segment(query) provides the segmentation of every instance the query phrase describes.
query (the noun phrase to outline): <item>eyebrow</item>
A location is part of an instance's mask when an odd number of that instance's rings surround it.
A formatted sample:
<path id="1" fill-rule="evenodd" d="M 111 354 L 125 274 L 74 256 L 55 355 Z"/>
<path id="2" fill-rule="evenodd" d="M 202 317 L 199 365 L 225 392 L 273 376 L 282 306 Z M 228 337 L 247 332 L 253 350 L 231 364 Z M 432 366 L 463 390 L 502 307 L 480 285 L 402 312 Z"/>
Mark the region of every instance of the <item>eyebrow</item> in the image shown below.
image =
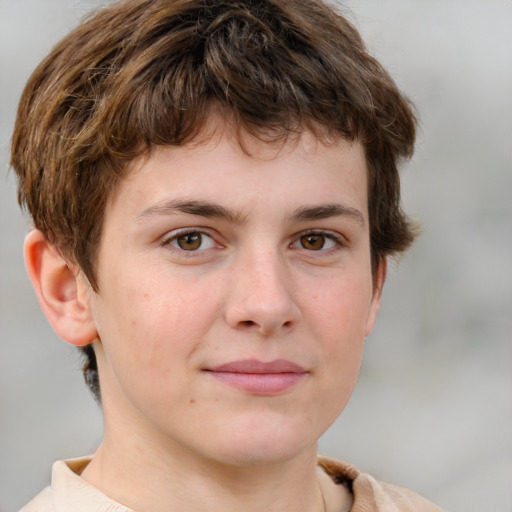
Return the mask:
<path id="1" fill-rule="evenodd" d="M 296 221 L 306 221 L 319 220 L 339 216 L 347 216 L 357 221 L 361 226 L 365 227 L 365 218 L 361 211 L 355 208 L 346 205 L 335 203 L 315 206 L 304 206 L 295 210 L 291 216 L 291 220 Z"/>
<path id="2" fill-rule="evenodd" d="M 155 216 L 163 216 L 177 213 L 181 213 L 209 218 L 220 218 L 234 224 L 241 224 L 246 221 L 246 217 L 241 213 L 212 202 L 196 200 L 175 200 L 171 199 L 157 204 L 150 207 L 141 212 L 137 217 L 137 222 L 144 222 Z M 324 219 L 339 216 L 347 216 L 357 221 L 361 226 L 365 226 L 365 219 L 360 210 L 349 206 L 337 203 L 330 203 L 321 205 L 303 206 L 295 210 L 288 218 L 292 221 L 311 221 Z"/>
<path id="3" fill-rule="evenodd" d="M 157 204 L 146 209 L 137 216 L 137 222 L 144 222 L 155 216 L 163 216 L 178 213 L 182 213 L 210 218 L 219 218 L 235 224 L 242 224 L 246 219 L 242 214 L 224 206 L 206 201 L 190 200 L 171 200 L 173 199 Z"/>

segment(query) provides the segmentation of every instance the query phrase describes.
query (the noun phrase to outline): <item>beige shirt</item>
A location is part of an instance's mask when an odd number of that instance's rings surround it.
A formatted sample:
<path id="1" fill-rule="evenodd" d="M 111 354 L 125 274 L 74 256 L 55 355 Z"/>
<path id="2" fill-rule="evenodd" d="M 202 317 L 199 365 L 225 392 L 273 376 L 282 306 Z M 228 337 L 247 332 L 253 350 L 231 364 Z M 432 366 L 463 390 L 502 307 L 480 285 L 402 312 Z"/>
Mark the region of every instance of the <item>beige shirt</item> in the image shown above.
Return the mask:
<path id="1" fill-rule="evenodd" d="M 91 458 L 81 458 L 64 461 L 58 461 L 53 466 L 51 486 L 45 489 L 19 512 L 134 512 L 110 498 L 94 487 L 89 484 L 79 476 Z M 412 491 L 389 484 L 379 482 L 369 475 L 361 472 L 350 464 L 320 457 L 319 464 L 332 479 L 337 484 L 346 486 L 353 495 L 353 504 L 350 512 L 442 512 L 442 510 Z"/>

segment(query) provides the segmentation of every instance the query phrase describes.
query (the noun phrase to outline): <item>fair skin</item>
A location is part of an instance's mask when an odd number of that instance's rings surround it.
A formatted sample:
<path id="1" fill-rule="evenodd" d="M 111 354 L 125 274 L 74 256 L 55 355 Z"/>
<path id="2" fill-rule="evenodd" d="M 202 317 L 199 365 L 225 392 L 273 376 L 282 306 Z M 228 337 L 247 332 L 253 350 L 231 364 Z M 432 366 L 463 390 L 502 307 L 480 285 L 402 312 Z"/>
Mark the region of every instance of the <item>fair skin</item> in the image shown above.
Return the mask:
<path id="1" fill-rule="evenodd" d="M 66 263 L 38 230 L 28 235 L 26 245 L 27 266 L 46 315 L 60 336 L 76 346 L 94 342 L 99 366 L 105 426 L 104 441 L 81 476 L 113 498 L 135 509 L 170 512 L 220 510 L 321 511 L 323 493 L 328 509 L 349 510 L 351 498 L 342 486 L 335 486 L 316 466 L 317 440 L 342 411 L 351 394 L 359 370 L 364 342 L 375 321 L 385 274 L 385 263 L 371 276 L 366 169 L 362 145 L 339 140 L 325 146 L 308 133 L 278 150 L 250 138 L 250 155 L 243 152 L 228 127 L 223 127 L 214 138 L 196 145 L 155 149 L 150 156 L 134 162 L 130 174 L 122 180 L 107 206 L 97 264 L 98 294 L 94 293 L 79 270 Z"/>

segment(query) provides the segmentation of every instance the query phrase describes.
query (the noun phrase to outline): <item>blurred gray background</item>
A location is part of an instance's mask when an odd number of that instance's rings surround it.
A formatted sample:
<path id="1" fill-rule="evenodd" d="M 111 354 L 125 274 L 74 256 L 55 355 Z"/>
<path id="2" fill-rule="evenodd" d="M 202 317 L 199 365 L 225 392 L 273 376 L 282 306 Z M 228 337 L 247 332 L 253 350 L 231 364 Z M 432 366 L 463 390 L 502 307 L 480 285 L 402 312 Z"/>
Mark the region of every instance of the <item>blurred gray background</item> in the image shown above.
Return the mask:
<path id="1" fill-rule="evenodd" d="M 424 235 L 399 265 L 392 266 L 378 323 L 366 346 L 366 358 L 356 392 L 342 416 L 321 441 L 320 452 L 351 461 L 378 478 L 415 489 L 448 510 L 471 512 L 512 512 L 512 197 L 512 0 L 353 0 L 343 3 L 346 14 L 359 27 L 371 49 L 416 104 L 422 120 L 416 157 L 403 169 L 404 199 L 407 210 L 424 223 Z M 56 41 L 70 30 L 83 15 L 104 2 L 89 0 L 0 0 L 0 386 L 1 394 L 0 469 L 0 512 L 13 512 L 49 482 L 52 461 L 92 452 L 102 436 L 101 415 L 81 380 L 79 359 L 74 350 L 56 338 L 40 311 L 24 269 L 21 246 L 28 225 L 16 206 L 14 177 L 7 174 L 9 140 L 18 99 L 29 74 Z"/>

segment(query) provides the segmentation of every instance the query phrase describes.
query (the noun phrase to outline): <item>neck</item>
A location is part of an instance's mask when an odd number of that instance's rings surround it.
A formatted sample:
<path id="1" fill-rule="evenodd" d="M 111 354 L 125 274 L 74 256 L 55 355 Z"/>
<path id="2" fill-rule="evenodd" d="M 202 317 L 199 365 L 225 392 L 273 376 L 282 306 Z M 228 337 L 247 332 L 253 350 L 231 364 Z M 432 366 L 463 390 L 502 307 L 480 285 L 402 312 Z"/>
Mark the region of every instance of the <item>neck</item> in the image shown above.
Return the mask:
<path id="1" fill-rule="evenodd" d="M 341 511 L 349 508 L 338 506 L 342 502 L 350 503 L 350 496 L 336 496 L 336 492 L 323 493 L 320 487 L 328 487 L 341 489 L 320 470 L 324 483 L 319 483 L 317 464 L 316 442 L 302 445 L 285 442 L 284 448 L 269 435 L 266 441 L 264 436 L 255 436 L 259 444 L 243 442 L 231 438 L 221 439 L 223 444 L 201 443 L 197 436 L 190 439 L 182 433 L 172 436 L 156 422 L 152 422 L 128 401 L 115 384 L 115 378 L 105 379 L 105 368 L 100 368 L 105 428 L 104 441 L 82 474 L 82 478 L 108 496 L 134 510 L 145 510 L 153 512 L 238 512 L 242 510 L 246 512 L 324 512 L 324 495 L 329 508 Z M 281 434 L 276 431 L 276 439 L 283 441 Z M 239 432 L 231 428 L 231 437 Z M 104 360 L 98 357 L 98 365 Z M 199 416 L 194 421 L 202 421 Z M 329 507 L 330 502 L 337 506 Z"/>
<path id="2" fill-rule="evenodd" d="M 224 511 L 269 512 L 291 511 L 298 512 L 323 512 L 325 508 L 322 491 L 317 476 L 316 446 L 299 455 L 292 460 L 270 464 L 249 466 L 222 464 L 215 461 L 199 460 L 191 454 L 170 455 L 146 446 L 142 449 L 140 444 L 136 443 L 131 447 L 118 447 L 106 438 L 81 476 L 91 484 L 116 500 L 136 510 L 149 510 L 156 512 Z"/>

